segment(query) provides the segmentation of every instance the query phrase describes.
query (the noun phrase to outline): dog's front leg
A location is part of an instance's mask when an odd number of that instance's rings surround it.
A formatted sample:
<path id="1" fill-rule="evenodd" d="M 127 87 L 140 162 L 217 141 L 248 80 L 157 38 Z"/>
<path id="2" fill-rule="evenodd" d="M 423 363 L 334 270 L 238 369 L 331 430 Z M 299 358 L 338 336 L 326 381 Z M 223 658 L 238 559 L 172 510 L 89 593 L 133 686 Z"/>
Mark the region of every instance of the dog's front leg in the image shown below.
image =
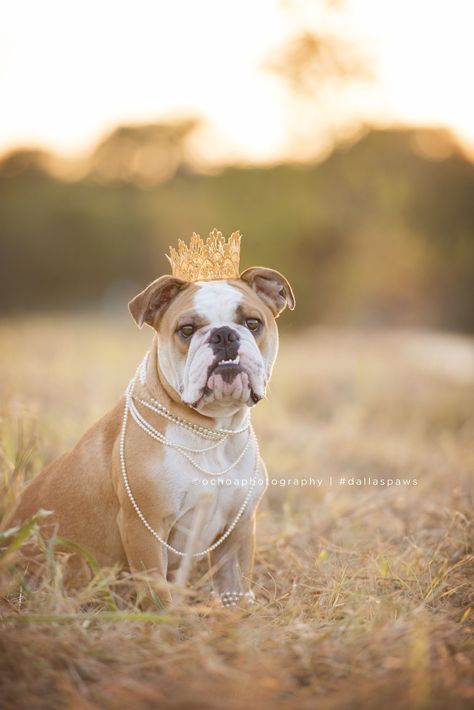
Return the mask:
<path id="1" fill-rule="evenodd" d="M 141 573 L 145 579 L 137 579 L 136 583 L 140 606 L 144 608 L 153 608 L 171 602 L 172 598 L 167 581 L 167 551 L 152 535 L 144 526 L 133 510 L 125 510 L 121 508 L 118 515 L 117 520 L 122 542 L 130 569 L 138 578 Z M 167 532 L 163 531 L 163 537 Z"/>
<path id="2" fill-rule="evenodd" d="M 214 550 L 210 555 L 213 572 L 213 591 L 220 599 L 224 606 L 236 606 L 251 601 L 252 595 L 250 587 L 254 560 L 255 542 L 255 514 L 247 518 L 243 518 L 227 540 Z"/>

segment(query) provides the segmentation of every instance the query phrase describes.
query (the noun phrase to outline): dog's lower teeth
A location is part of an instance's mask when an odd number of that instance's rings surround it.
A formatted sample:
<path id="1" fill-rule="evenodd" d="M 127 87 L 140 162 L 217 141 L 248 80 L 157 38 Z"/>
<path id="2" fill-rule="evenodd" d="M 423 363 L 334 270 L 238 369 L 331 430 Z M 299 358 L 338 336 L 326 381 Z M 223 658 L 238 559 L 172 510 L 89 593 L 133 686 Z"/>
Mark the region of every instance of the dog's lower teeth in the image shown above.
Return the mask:
<path id="1" fill-rule="evenodd" d="M 223 360 L 220 361 L 219 360 L 218 365 L 234 364 L 238 365 L 240 361 L 240 357 L 238 355 L 235 359 Z"/>

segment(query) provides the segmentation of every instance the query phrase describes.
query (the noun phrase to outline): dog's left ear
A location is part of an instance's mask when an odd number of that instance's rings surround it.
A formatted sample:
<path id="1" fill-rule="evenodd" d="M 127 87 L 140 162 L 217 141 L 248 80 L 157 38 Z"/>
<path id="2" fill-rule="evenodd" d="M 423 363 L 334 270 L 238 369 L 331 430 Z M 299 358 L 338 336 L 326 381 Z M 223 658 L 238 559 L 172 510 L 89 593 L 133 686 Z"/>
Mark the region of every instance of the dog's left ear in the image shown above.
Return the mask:
<path id="1" fill-rule="evenodd" d="M 168 275 L 160 277 L 150 284 L 141 292 L 128 303 L 130 313 L 140 328 L 146 323 L 151 326 L 156 326 L 161 316 L 175 296 L 182 290 L 190 284 L 184 280 Z"/>
<path id="2" fill-rule="evenodd" d="M 262 267 L 251 267 L 243 272 L 240 277 L 243 281 L 247 283 L 270 309 L 275 317 L 279 316 L 286 306 L 293 311 L 295 307 L 295 298 L 291 287 L 287 279 L 278 271 Z"/>

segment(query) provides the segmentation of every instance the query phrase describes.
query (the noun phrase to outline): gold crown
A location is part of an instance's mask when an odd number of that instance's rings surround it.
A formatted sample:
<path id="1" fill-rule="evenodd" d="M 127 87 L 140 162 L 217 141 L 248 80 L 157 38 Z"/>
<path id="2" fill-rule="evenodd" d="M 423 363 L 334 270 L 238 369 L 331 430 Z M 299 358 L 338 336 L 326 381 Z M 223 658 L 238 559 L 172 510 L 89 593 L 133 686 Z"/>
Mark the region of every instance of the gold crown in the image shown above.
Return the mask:
<path id="1" fill-rule="evenodd" d="M 239 231 L 232 233 L 227 242 L 219 230 L 213 229 L 205 243 L 199 234 L 193 233 L 188 247 L 182 240 L 178 240 L 178 250 L 170 246 L 170 256 L 166 255 L 171 265 L 173 276 L 189 281 L 197 281 L 235 278 L 239 278 L 240 246 L 241 236 Z"/>

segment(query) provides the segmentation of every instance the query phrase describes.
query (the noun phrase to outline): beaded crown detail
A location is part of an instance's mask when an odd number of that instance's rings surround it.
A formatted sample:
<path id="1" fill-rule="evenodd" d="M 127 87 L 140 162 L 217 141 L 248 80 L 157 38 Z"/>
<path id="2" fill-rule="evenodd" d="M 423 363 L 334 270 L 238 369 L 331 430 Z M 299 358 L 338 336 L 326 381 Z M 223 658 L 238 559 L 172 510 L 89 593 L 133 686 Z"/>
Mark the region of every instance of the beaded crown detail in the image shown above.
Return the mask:
<path id="1" fill-rule="evenodd" d="M 232 233 L 228 240 L 223 237 L 221 232 L 215 228 L 204 242 L 200 235 L 193 233 L 188 247 L 182 240 L 178 240 L 178 250 L 170 246 L 170 256 L 166 255 L 171 265 L 173 276 L 188 281 L 204 281 L 220 279 L 239 278 L 240 247 L 241 235 L 239 231 Z"/>

